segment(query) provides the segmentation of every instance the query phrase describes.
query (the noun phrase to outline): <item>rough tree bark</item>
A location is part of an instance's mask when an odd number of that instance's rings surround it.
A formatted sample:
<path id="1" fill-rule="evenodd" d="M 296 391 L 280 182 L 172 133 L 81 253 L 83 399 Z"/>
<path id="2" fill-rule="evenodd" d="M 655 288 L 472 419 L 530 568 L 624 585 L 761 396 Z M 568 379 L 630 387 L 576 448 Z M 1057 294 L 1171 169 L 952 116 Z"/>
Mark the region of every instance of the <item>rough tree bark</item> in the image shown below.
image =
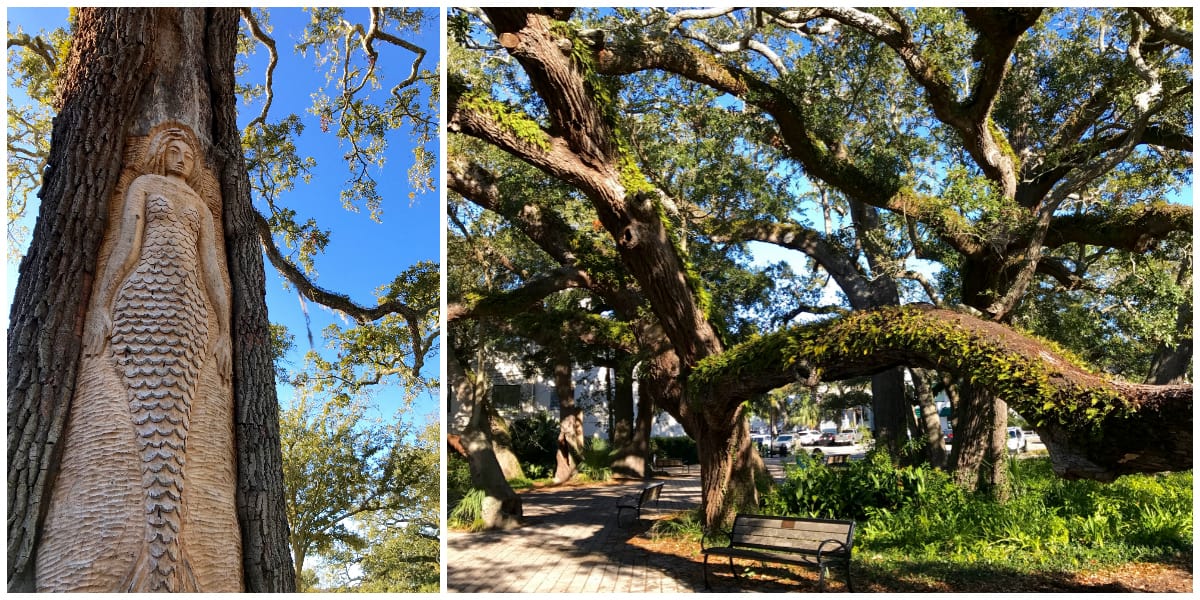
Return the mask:
<path id="1" fill-rule="evenodd" d="M 60 438 L 69 414 L 81 352 L 84 319 L 111 198 L 121 171 L 124 144 L 132 136 L 142 135 L 165 118 L 180 121 L 194 129 L 222 184 L 227 258 L 233 286 L 233 376 L 238 462 L 237 498 L 245 584 L 249 591 L 292 591 L 294 580 L 290 561 L 275 398 L 264 297 L 264 276 L 256 234 L 244 224 L 250 201 L 235 115 L 233 69 L 239 23 L 237 9 L 80 9 L 69 63 L 64 71 L 51 145 L 51 160 L 42 186 L 40 211 L 31 248 L 23 262 L 10 318 L 8 378 L 9 494 L 9 591 L 30 591 L 36 586 L 34 561 L 39 532 L 60 458 Z"/>
<path id="2" fill-rule="evenodd" d="M 930 465 L 936 468 L 945 468 L 947 464 L 947 454 L 941 429 L 938 410 L 934 402 L 934 397 L 929 383 L 930 377 L 929 373 L 922 369 L 910 369 L 917 399 L 921 414 L 918 429 L 926 440 L 927 458 Z"/>
<path id="3" fill-rule="evenodd" d="M 486 383 L 474 375 L 463 365 L 453 344 L 447 344 L 446 349 L 447 374 L 451 390 L 449 402 L 450 421 L 449 425 L 450 433 L 458 435 L 458 443 L 468 459 L 473 484 L 487 494 L 483 504 L 483 520 L 488 529 L 507 529 L 520 525 L 522 516 L 521 500 L 508 483 L 498 461 L 493 447 L 488 406 Z"/>
<path id="4" fill-rule="evenodd" d="M 582 413 L 581 409 L 575 405 L 574 392 L 574 383 L 572 375 L 572 361 L 567 353 L 561 352 L 556 355 L 554 367 L 555 391 L 559 402 L 560 420 L 560 431 L 557 439 L 555 483 L 564 483 L 574 477 L 581 463 L 584 440 Z"/>

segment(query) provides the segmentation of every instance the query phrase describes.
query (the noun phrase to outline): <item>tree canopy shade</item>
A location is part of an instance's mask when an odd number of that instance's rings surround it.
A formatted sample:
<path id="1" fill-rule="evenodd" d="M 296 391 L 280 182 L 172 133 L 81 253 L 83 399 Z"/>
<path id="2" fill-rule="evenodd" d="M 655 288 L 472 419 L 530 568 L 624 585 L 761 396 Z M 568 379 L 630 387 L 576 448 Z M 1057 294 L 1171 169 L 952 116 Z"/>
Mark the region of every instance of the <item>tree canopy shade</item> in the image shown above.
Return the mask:
<path id="1" fill-rule="evenodd" d="M 70 36 L 59 31 L 45 38 L 10 32 L 10 75 L 27 84 L 31 106 L 9 108 L 10 114 L 29 115 L 53 103 L 57 113 L 53 136 L 47 129 L 50 119 L 20 118 L 20 127 L 9 129 L 9 147 L 22 149 L 15 164 L 48 164 L 44 182 L 36 165 L 15 171 L 23 179 L 9 189 L 9 218 L 25 209 L 24 200 L 40 187 L 40 216 L 23 267 L 9 329 L 9 587 L 14 591 L 32 587 L 32 552 L 56 467 L 59 438 L 69 409 L 84 312 L 108 211 L 104 205 L 118 179 L 126 137 L 141 135 L 158 119 L 181 120 L 198 132 L 207 161 L 222 185 L 226 257 L 232 283 L 233 370 L 239 510 L 246 588 L 251 591 L 291 591 L 297 584 L 291 557 L 273 361 L 287 335 L 268 322 L 264 300 L 263 251 L 289 284 L 304 297 L 345 314 L 352 326 L 326 329 L 337 359 L 316 354 L 289 382 L 334 396 L 362 396 L 362 389 L 380 382 L 399 383 L 407 399 L 396 404 L 410 409 L 413 396 L 438 385 L 424 365 L 437 346 L 438 270 L 437 260 L 415 260 L 379 289 L 372 304 L 317 286 L 314 259 L 331 241 L 327 224 L 304 218 L 287 193 L 319 171 L 300 138 L 307 118 L 277 112 L 297 109 L 294 101 L 276 96 L 275 70 L 280 63 L 267 12 L 244 9 L 84 9 L 73 12 Z M 342 157 L 350 168 L 339 198 L 347 209 L 364 208 L 378 220 L 389 185 L 379 183 L 380 169 L 399 133 L 412 134 L 409 200 L 434 187 L 436 156 L 429 148 L 436 128 L 437 76 L 425 49 L 405 39 L 430 20 L 427 12 L 405 9 L 371 9 L 361 13 L 370 23 L 354 24 L 342 9 L 313 9 L 298 29 L 304 30 L 297 47 L 330 71 L 329 90 L 315 82 L 313 127 L 350 149 Z M 391 450 L 395 470 L 421 464 L 420 505 L 428 507 L 427 455 L 401 459 L 406 445 L 398 441 Z M 247 82 L 242 58 L 258 44 L 267 49 L 262 85 Z M 384 64 L 403 53 L 400 77 L 386 77 Z M 373 522 L 385 523 L 403 513 L 398 500 Z M 237 100 L 248 102 L 254 112 L 238 122 Z M 391 562 L 376 559 L 377 575 Z"/>
<path id="2" fill-rule="evenodd" d="M 740 410 L 749 397 L 797 379 L 875 374 L 897 365 L 934 368 L 954 377 L 963 395 L 951 468 L 1003 483 L 985 472 L 1010 405 L 1041 430 L 1062 474 L 1107 479 L 1129 471 L 1190 468 L 1191 387 L 1145 388 L 1076 370 L 1047 343 L 1014 327 L 1035 313 L 1028 296 L 1078 298 L 1080 289 L 1118 291 L 1097 269 L 1097 256 L 1127 256 L 1141 277 L 1190 270 L 1192 207 L 1168 201 L 1191 183 L 1192 50 L 1174 34 L 1191 28 L 1188 9 L 621 9 L 593 12 L 564 9 L 484 8 L 454 14 L 449 89 L 449 188 L 476 208 L 460 208 L 463 242 L 484 248 L 472 228 L 487 223 L 539 250 L 532 262 L 493 263 L 506 275 L 501 286 L 451 288 L 451 316 L 501 318 L 538 306 L 558 290 L 585 290 L 606 318 L 628 324 L 642 363 L 642 391 L 679 420 L 700 446 L 707 523 L 725 519 L 739 504 L 753 504 L 755 467 Z M 779 270 L 752 293 L 728 274 L 756 270 L 742 258 L 751 240 L 800 251 L 840 292 L 854 314 L 822 324 L 753 337 L 779 327 L 778 317 L 825 312 L 796 274 Z M 903 437 L 904 394 L 882 402 L 877 379 L 874 408 L 890 439 Z M 1191 339 L 1190 323 L 1177 326 L 1142 348 Z M 1178 443 L 1143 445 L 1120 432 L 1161 432 Z M 915 300 L 931 301 L 943 309 L 886 309 Z M 803 293 L 772 304 L 772 284 Z M 1167 312 L 1191 308 L 1185 291 Z M 1050 338 L 1065 334 L 1051 325 L 1038 330 Z M 1112 319 L 1092 306 L 1091 319 Z"/>

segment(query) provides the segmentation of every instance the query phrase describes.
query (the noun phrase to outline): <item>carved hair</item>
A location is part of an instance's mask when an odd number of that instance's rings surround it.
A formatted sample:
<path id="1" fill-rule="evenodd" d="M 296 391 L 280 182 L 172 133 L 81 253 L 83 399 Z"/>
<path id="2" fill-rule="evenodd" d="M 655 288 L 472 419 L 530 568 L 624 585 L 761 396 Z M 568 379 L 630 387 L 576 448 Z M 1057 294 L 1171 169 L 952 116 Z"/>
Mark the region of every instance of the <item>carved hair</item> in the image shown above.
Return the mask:
<path id="1" fill-rule="evenodd" d="M 193 165 L 190 173 L 186 177 L 187 184 L 194 189 L 199 189 L 199 180 L 202 175 L 202 167 L 200 159 L 200 146 L 198 140 L 190 128 L 171 126 L 154 132 L 150 141 L 143 166 L 143 172 L 167 176 L 166 151 L 173 141 L 182 141 L 192 150 Z"/>

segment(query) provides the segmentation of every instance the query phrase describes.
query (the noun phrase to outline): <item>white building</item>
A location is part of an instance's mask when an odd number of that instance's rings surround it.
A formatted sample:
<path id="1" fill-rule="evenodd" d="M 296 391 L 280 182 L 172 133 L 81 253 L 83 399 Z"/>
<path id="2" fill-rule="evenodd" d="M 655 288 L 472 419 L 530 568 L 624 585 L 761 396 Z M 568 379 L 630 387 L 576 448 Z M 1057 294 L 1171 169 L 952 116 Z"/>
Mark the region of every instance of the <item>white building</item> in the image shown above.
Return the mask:
<path id="1" fill-rule="evenodd" d="M 553 379 L 539 374 L 527 376 L 517 364 L 501 363 L 492 368 L 492 405 L 499 413 L 510 421 L 544 410 L 558 416 L 559 404 Z M 606 368 L 594 367 L 587 370 L 576 370 L 573 376 L 575 404 L 582 410 L 585 437 L 607 438 L 610 424 L 609 404 L 615 392 L 613 381 L 613 370 Z M 686 436 L 682 427 L 668 414 L 661 412 L 653 421 L 651 435 L 655 437 Z M 638 384 L 634 381 L 634 414 L 636 419 Z"/>

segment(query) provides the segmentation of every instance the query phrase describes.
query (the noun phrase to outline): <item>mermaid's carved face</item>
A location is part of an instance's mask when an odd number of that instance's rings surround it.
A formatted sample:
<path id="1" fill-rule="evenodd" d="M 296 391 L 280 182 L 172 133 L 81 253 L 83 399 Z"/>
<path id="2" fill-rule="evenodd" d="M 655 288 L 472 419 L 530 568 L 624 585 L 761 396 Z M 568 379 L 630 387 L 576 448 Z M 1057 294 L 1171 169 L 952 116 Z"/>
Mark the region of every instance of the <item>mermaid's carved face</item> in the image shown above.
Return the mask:
<path id="1" fill-rule="evenodd" d="M 165 149 L 165 166 L 168 175 L 174 175 L 185 179 L 190 176 L 195 165 L 195 159 L 193 151 L 187 143 L 182 140 L 172 140 Z"/>

